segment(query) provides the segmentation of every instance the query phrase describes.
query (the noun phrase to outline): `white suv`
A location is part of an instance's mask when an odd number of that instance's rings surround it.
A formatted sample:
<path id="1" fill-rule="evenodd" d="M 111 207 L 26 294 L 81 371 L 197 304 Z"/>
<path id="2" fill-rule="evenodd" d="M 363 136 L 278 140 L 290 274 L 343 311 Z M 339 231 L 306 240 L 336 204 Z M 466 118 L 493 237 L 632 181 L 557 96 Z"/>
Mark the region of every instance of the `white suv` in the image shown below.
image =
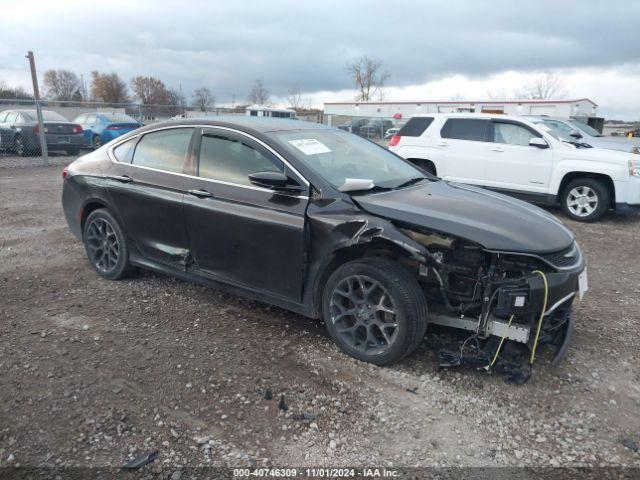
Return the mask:
<path id="1" fill-rule="evenodd" d="M 579 142 L 569 142 L 558 137 L 552 129 L 524 117 L 476 114 L 426 114 L 413 116 L 390 142 L 389 149 L 412 162 L 423 169 L 446 180 L 481 186 L 543 204 L 559 204 L 571 218 L 581 221 L 595 221 L 611 207 L 620 212 L 636 211 L 640 206 L 640 156 L 630 153 L 594 148 Z"/>

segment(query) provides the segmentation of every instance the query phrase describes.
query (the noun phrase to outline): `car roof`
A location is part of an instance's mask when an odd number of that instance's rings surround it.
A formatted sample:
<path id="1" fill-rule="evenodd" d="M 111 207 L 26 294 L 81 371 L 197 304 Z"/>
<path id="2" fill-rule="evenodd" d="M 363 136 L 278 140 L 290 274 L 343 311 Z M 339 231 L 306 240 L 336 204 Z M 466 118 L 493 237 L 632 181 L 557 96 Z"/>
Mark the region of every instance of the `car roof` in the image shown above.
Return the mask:
<path id="1" fill-rule="evenodd" d="M 153 130 L 161 127 L 165 127 L 185 125 L 212 126 L 240 127 L 243 130 L 251 130 L 255 132 L 264 133 L 280 131 L 309 130 L 333 130 L 333 128 L 322 124 L 297 120 L 293 120 L 268 117 L 257 117 L 242 115 L 222 115 L 214 118 L 210 117 L 183 119 L 173 120 L 151 124 L 137 131 Z"/>
<path id="2" fill-rule="evenodd" d="M 412 115 L 412 117 L 448 118 L 467 118 L 476 119 L 499 120 L 515 121 L 530 125 L 534 125 L 532 118 L 522 115 L 495 114 L 462 112 L 457 112 L 455 113 L 421 113 Z"/>

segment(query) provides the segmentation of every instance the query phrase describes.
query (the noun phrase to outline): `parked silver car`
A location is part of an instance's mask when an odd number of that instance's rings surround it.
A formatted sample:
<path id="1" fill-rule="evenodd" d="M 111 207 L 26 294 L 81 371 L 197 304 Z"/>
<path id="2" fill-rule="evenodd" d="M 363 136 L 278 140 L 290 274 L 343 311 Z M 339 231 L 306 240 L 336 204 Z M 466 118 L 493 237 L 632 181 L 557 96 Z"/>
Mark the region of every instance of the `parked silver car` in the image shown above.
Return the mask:
<path id="1" fill-rule="evenodd" d="M 549 127 L 559 136 L 564 139 L 570 141 L 576 141 L 587 144 L 594 147 L 640 154 L 640 139 L 633 138 L 604 136 L 596 130 L 588 125 L 576 119 L 563 119 L 551 117 L 538 117 L 532 122 Z"/>

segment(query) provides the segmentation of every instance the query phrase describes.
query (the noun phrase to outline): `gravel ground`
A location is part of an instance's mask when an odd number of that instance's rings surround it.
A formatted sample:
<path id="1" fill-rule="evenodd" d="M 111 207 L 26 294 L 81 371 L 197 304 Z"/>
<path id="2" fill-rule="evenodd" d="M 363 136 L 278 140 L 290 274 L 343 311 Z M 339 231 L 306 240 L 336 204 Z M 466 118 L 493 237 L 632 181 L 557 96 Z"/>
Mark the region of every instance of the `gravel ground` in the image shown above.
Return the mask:
<path id="1" fill-rule="evenodd" d="M 574 231 L 588 259 L 590 291 L 576 306 L 577 330 L 566 360 L 555 370 L 538 364 L 530 381 L 521 387 L 506 383 L 500 377 L 470 370 L 438 370 L 431 332 L 417 352 L 396 366 L 380 368 L 345 357 L 330 341 L 323 325 L 280 309 L 145 271 L 126 281 L 112 282 L 99 278 L 88 265 L 82 245 L 69 233 L 60 207 L 61 167 L 69 157 L 54 157 L 58 167 L 26 167 L 32 159 L 0 158 L 0 466 L 118 466 L 144 452 L 158 449 L 158 458 L 146 469 L 179 472 L 182 467 L 219 466 L 512 466 L 558 467 L 640 466 L 640 388 L 639 377 L 640 219 L 610 215 L 598 224 L 580 224 L 564 219 Z"/>

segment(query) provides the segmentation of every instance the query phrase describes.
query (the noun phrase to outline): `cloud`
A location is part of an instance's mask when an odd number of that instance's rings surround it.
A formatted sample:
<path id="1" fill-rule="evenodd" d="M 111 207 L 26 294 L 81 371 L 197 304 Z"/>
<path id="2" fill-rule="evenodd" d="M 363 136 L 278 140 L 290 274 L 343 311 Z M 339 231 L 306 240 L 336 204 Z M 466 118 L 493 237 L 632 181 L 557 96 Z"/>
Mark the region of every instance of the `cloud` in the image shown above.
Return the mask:
<path id="1" fill-rule="evenodd" d="M 175 89 L 180 82 L 186 92 L 203 85 L 212 89 L 219 100 L 244 99 L 254 80 L 260 77 L 275 96 L 284 96 L 293 85 L 307 92 L 340 91 L 352 88 L 344 66 L 350 59 L 363 54 L 382 59 L 391 76 L 388 84 L 398 89 L 458 76 L 480 82 L 506 71 L 526 72 L 549 69 L 614 71 L 623 64 L 640 65 L 640 51 L 637 47 L 640 2 L 597 2 L 546 0 L 526 3 L 501 0 L 486 2 L 454 0 L 412 2 L 408 0 L 353 2 L 330 0 L 312 3 L 289 0 L 227 2 L 198 0 L 179 2 L 165 0 L 141 1 L 110 0 L 108 6 L 77 1 L 48 2 L 26 0 L 2 3 L 0 21 L 0 65 L 4 71 L 26 71 L 25 50 L 34 50 L 40 70 L 65 67 L 87 76 L 91 70 L 116 71 L 127 81 L 139 74 L 158 76 Z"/>

